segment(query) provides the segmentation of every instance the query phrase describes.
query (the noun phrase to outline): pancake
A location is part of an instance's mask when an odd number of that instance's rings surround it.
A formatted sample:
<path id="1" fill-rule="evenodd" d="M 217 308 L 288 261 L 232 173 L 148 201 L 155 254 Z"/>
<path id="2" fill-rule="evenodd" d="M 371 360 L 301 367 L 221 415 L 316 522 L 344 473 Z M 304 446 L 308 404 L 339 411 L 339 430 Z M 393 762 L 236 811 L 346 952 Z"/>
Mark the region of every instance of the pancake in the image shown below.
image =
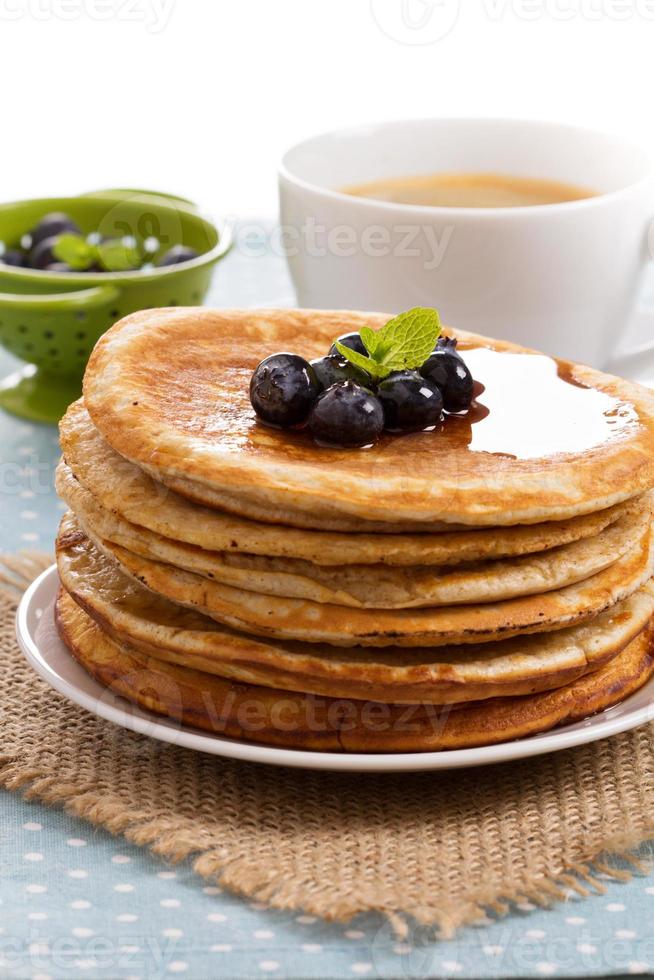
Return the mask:
<path id="1" fill-rule="evenodd" d="M 503 698 L 459 708 L 420 705 L 390 706 L 371 701 L 333 700 L 228 681 L 187 668 L 166 664 L 114 641 L 62 589 L 55 609 L 60 635 L 81 666 L 101 684 L 143 708 L 217 735 L 300 749 L 373 752 L 432 751 L 491 744 L 527 736 L 573 722 L 618 703 L 645 683 L 654 669 L 652 629 L 646 628 L 627 648 L 604 667 L 555 691 L 517 698 Z"/>
<path id="2" fill-rule="evenodd" d="M 650 578 L 654 569 L 654 536 L 650 525 L 636 547 L 606 569 L 584 581 L 552 592 L 493 603 L 420 609 L 380 610 L 360 609 L 264 595 L 218 583 L 172 566 L 144 558 L 106 540 L 90 538 L 103 551 L 113 557 L 126 572 L 154 592 L 182 605 L 193 608 L 232 628 L 257 635 L 343 646 L 441 646 L 445 644 L 487 642 L 524 633 L 536 633 L 565 627 L 592 617 L 632 594 Z M 69 514 L 62 519 L 59 535 L 59 547 L 70 534 L 80 533 L 78 522 Z"/>
<path id="3" fill-rule="evenodd" d="M 348 564 L 427 565 L 455 565 L 459 563 L 516 556 L 543 551 L 596 535 L 638 506 L 635 500 L 565 521 L 501 528 L 444 533 L 384 534 L 369 531 L 347 534 L 312 531 L 255 522 L 194 504 L 168 489 L 114 451 L 97 431 L 81 400 L 70 406 L 60 426 L 62 446 L 66 461 L 79 484 L 91 492 L 99 505 L 116 516 L 161 536 L 207 550 L 306 560 L 325 567 Z M 59 476 L 61 486 L 75 490 L 69 472 Z"/>
<path id="4" fill-rule="evenodd" d="M 356 520 L 387 522 L 442 522 L 475 526 L 501 526 L 564 519 L 609 507 L 654 486 L 654 392 L 586 367 L 558 361 L 509 343 L 452 331 L 482 392 L 467 414 L 448 417 L 439 431 L 385 436 L 367 451 L 317 447 L 306 431 L 279 431 L 258 423 L 249 402 L 248 385 L 253 368 L 265 356 L 279 350 L 295 350 L 310 359 L 326 351 L 335 335 L 367 324 L 378 328 L 389 319 L 387 315 L 328 311 L 268 310 L 216 310 L 192 308 L 140 311 L 118 322 L 97 342 L 84 377 L 84 401 L 95 424 L 116 451 L 185 495 L 244 514 L 267 512 L 272 520 L 310 526 Z"/>
<path id="5" fill-rule="evenodd" d="M 537 692 L 561 686 L 601 666 L 623 649 L 645 626 L 654 613 L 654 583 L 651 579 L 641 590 L 587 623 L 557 631 L 480 645 L 447 646 L 439 648 L 333 648 L 326 645 L 260 640 L 220 626 L 210 619 L 153 594 L 123 573 L 114 562 L 101 553 L 82 534 L 70 534 L 60 540 L 57 559 L 61 582 L 77 603 L 116 640 L 160 660 L 247 683 L 335 697 L 354 697 L 392 703 L 450 703 Z"/>
<path id="6" fill-rule="evenodd" d="M 126 521 L 104 509 L 74 478 L 65 464 L 60 464 L 56 477 L 57 492 L 68 504 L 85 530 L 96 538 L 105 539 L 138 555 L 196 573 L 220 583 L 259 593 L 364 608 L 411 608 L 495 601 L 554 590 L 585 579 L 606 568 L 636 546 L 651 518 L 651 499 L 646 494 L 633 514 L 622 518 L 598 535 L 539 554 L 508 560 L 476 563 L 455 568 L 424 566 L 399 567 L 355 565 L 329 569 L 303 560 L 211 551 L 166 538 Z"/>

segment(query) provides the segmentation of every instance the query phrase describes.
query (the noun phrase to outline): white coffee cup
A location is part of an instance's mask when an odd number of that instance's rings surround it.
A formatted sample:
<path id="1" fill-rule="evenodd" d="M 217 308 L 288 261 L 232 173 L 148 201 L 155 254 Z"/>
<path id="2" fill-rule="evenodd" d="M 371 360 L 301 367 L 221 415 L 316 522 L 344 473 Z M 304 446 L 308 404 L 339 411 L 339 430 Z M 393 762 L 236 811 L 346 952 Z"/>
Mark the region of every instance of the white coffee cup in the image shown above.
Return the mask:
<path id="1" fill-rule="evenodd" d="M 632 374 L 645 354 L 618 352 L 650 254 L 648 237 L 654 216 L 654 169 L 647 153 L 609 135 L 561 124 L 503 119 L 438 119 L 393 122 L 338 131 L 311 138 L 291 148 L 283 157 L 279 178 L 283 241 L 299 303 L 303 307 L 399 311 L 418 305 L 437 307 L 447 325 L 514 341 L 560 356 Z M 511 208 L 449 208 L 399 204 L 348 195 L 341 189 L 379 179 L 436 173 L 481 172 L 550 179 L 591 189 L 597 196 L 562 203 Z"/>

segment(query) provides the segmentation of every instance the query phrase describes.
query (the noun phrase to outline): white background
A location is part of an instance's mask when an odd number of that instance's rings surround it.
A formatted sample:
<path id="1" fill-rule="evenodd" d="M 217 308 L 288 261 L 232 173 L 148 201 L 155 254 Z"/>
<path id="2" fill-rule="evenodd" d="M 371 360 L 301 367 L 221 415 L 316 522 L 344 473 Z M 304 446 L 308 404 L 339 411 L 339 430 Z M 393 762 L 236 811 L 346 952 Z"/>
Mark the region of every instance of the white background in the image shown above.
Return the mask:
<path id="1" fill-rule="evenodd" d="M 190 196 L 216 214 L 273 215 L 276 211 L 275 166 L 284 148 L 307 135 L 341 125 L 389 118 L 440 115 L 505 115 L 559 119 L 616 131 L 653 147 L 654 0 L 323 0 L 0 0 L 0 70 L 2 74 L 2 198 L 74 192 L 109 186 L 151 187 Z"/>

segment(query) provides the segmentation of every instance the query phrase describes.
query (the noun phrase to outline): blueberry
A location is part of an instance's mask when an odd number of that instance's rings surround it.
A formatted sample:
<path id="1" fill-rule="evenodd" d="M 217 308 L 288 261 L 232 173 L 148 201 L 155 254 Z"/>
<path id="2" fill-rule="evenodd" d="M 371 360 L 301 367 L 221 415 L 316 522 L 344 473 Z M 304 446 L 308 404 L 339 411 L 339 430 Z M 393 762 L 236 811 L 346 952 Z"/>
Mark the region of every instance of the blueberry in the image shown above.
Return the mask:
<path id="1" fill-rule="evenodd" d="M 61 212 L 54 212 L 46 214 L 30 232 L 32 249 L 42 241 L 63 233 L 68 233 L 81 234 L 80 229 L 76 223 L 67 215 Z"/>
<path id="2" fill-rule="evenodd" d="M 350 332 L 352 333 L 345 334 L 337 338 L 342 345 L 359 353 L 365 356 L 368 356 L 368 352 L 358 332 Z M 339 353 L 334 343 L 329 350 L 330 355 Z"/>
<path id="3" fill-rule="evenodd" d="M 6 265 L 17 267 L 27 267 L 27 258 L 23 252 L 17 249 L 7 249 L 0 257 L 0 261 Z"/>
<path id="4" fill-rule="evenodd" d="M 398 432 L 419 431 L 437 425 L 441 419 L 443 407 L 443 401 L 441 393 L 436 385 L 416 371 L 406 370 L 392 373 L 378 385 L 378 395 L 383 407 L 386 429 Z"/>
<path id="5" fill-rule="evenodd" d="M 252 406 L 259 417 L 270 424 L 285 427 L 297 425 L 305 421 L 320 391 L 319 385 L 313 368 L 305 359 L 296 354 L 282 352 L 270 356 L 261 361 L 253 373 L 250 383 L 250 398 Z"/>
<path id="6" fill-rule="evenodd" d="M 468 409 L 472 400 L 473 386 L 473 378 L 463 359 L 456 349 L 456 340 L 451 338 L 439 338 L 437 347 L 420 369 L 420 373 L 437 385 L 442 394 L 444 409 L 448 412 L 460 412 Z"/>
<path id="7" fill-rule="evenodd" d="M 32 268 L 40 269 L 44 269 L 51 264 L 59 261 L 58 257 L 54 254 L 54 248 L 58 240 L 58 236 L 54 236 L 49 238 L 42 240 L 32 247 L 29 253 L 29 263 Z"/>
<path id="8" fill-rule="evenodd" d="M 309 416 L 308 423 L 314 437 L 318 442 L 329 445 L 348 447 L 362 447 L 374 443 L 383 430 L 384 418 L 380 401 L 372 392 L 350 380 L 333 385 L 319 396 Z"/>
<path id="9" fill-rule="evenodd" d="M 199 253 L 192 248 L 181 245 L 175 245 L 166 252 L 155 264 L 159 267 L 164 267 L 178 264 L 186 262 L 197 257 Z"/>
<path id="10" fill-rule="evenodd" d="M 335 384 L 342 381 L 351 380 L 365 387 L 370 387 L 373 383 L 371 377 L 364 371 L 358 368 L 347 359 L 337 353 L 327 355 L 310 362 L 316 374 L 321 390 L 325 390 Z"/>

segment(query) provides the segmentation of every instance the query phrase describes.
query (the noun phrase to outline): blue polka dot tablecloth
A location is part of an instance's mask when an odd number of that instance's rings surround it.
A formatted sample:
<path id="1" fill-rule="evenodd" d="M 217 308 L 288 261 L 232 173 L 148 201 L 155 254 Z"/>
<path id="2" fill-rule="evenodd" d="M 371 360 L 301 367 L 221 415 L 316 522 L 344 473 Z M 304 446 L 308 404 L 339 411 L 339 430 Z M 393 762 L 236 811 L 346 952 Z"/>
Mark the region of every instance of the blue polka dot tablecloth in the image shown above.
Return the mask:
<path id="1" fill-rule="evenodd" d="M 435 942 L 433 935 L 415 930 L 400 942 L 381 918 L 365 915 L 345 925 L 325 923 L 307 915 L 271 911 L 208 885 L 185 863 L 172 868 L 149 853 L 54 809 L 22 800 L 19 796 L 0 792 L 0 977 L 62 980 L 96 978 L 142 980 L 180 976 L 192 980 L 247 980 L 267 977 L 291 980 L 335 980 L 339 978 L 503 978 L 624 976 L 654 973 L 654 878 L 639 874 L 622 883 L 606 875 L 600 884 L 606 891 L 582 898 L 572 891 L 567 900 L 545 911 L 522 903 L 508 917 L 462 931 L 452 940 Z M 52 489 L 53 468 L 59 453 L 55 428 L 23 422 L 0 411 L 0 547 L 9 553 L 22 547 L 50 550 L 62 508 Z M 293 298 L 281 257 L 265 241 L 255 249 L 250 230 L 247 249 L 238 249 L 220 266 L 210 302 L 219 306 L 292 305 Z M 0 352 L 0 378 L 16 368 L 16 361 Z M 654 859 L 654 845 L 641 848 L 642 859 Z"/>

